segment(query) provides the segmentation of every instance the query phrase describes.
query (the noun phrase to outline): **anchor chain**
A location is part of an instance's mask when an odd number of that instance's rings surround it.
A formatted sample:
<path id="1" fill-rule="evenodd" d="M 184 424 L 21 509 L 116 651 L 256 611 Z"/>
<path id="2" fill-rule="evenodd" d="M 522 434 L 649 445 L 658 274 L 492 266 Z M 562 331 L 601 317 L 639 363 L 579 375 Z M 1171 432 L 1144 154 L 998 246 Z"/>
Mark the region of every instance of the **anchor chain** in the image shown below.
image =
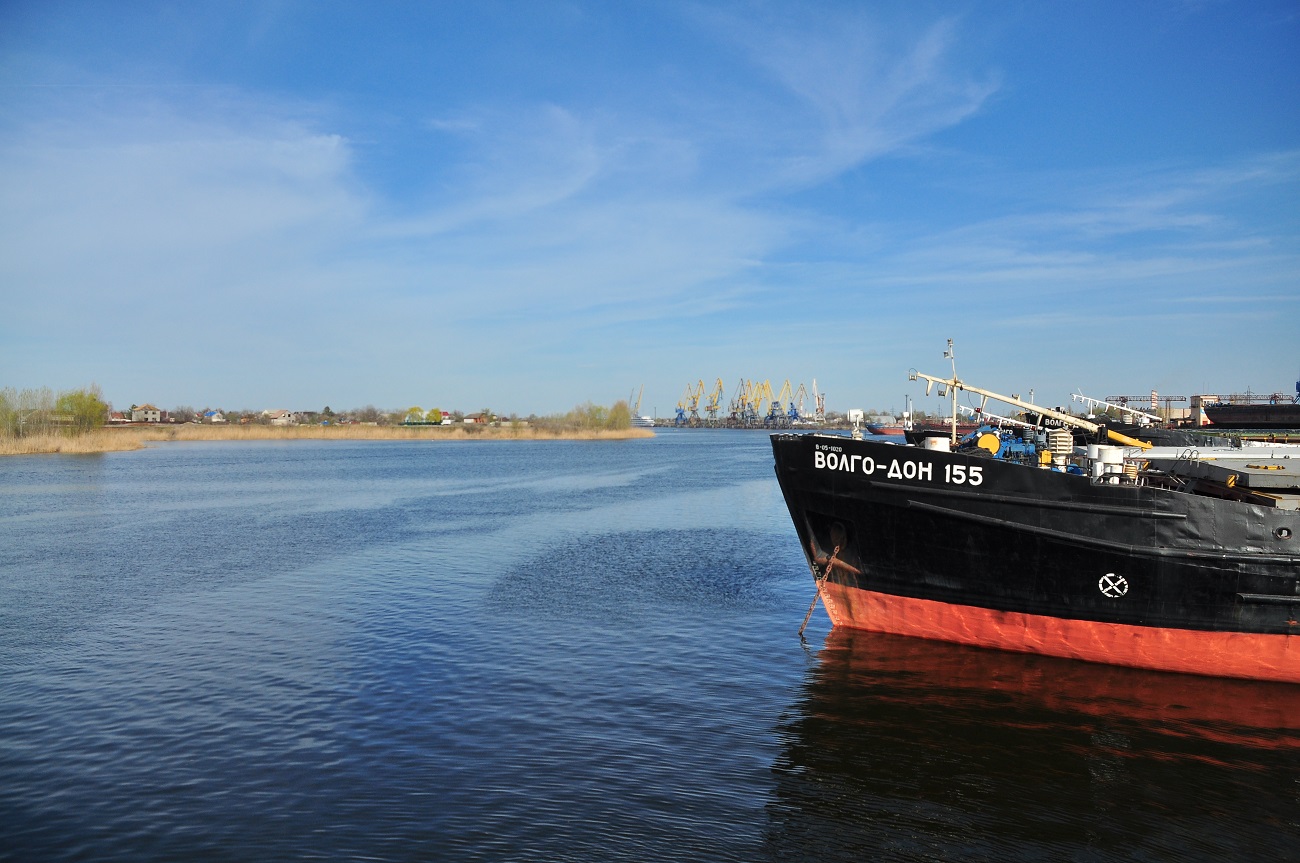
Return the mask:
<path id="1" fill-rule="evenodd" d="M 809 622 L 818 600 L 821 596 L 822 585 L 829 576 L 840 552 L 840 547 L 836 546 L 820 575 L 815 562 L 811 564 L 813 570 L 815 585 L 815 594 L 798 632 L 799 637 L 802 638 L 805 629 Z"/>

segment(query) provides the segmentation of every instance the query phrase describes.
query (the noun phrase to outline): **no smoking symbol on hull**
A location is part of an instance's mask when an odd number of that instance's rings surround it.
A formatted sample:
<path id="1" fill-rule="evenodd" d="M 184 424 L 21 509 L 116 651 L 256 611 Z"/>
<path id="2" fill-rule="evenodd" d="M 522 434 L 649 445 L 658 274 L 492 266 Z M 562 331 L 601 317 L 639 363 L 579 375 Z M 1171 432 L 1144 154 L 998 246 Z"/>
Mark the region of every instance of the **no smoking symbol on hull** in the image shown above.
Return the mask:
<path id="1" fill-rule="evenodd" d="M 1119 598 L 1124 596 L 1128 592 L 1129 586 L 1125 578 L 1114 573 L 1107 573 L 1101 577 L 1098 583 L 1099 590 L 1106 596 L 1112 598 Z"/>

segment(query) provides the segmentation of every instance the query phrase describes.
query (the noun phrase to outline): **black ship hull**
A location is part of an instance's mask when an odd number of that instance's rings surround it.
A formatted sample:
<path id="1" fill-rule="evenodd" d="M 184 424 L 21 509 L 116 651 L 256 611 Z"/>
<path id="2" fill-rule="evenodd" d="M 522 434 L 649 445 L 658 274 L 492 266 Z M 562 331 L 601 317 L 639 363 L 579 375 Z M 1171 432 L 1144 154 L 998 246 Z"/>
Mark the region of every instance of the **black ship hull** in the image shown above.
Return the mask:
<path id="1" fill-rule="evenodd" d="M 1267 404 L 1232 404 L 1225 403 L 1205 405 L 1204 410 L 1207 418 L 1214 427 L 1235 429 L 1300 429 L 1300 404 L 1289 403 Z"/>
<path id="2" fill-rule="evenodd" d="M 1089 478 L 975 456 L 821 435 L 774 435 L 772 439 L 778 480 L 810 566 L 834 556 L 841 565 L 823 567 L 818 589 L 834 625 L 1135 667 L 1221 676 L 1300 682 L 1300 515 L 1297 511 L 1140 485 L 1100 485 Z"/>

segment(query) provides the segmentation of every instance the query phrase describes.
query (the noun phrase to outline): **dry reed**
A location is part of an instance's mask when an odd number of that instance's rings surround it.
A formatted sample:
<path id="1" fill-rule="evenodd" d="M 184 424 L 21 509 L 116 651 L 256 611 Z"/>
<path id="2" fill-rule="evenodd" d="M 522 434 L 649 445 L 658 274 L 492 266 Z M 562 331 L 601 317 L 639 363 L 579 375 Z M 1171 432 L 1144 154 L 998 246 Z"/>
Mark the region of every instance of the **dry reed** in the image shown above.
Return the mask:
<path id="1" fill-rule="evenodd" d="M 279 427 L 256 425 L 223 426 L 191 424 L 102 428 L 79 435 L 68 435 L 58 432 L 15 438 L 0 438 L 0 455 L 51 454 L 86 454 L 135 450 L 155 442 L 285 440 L 417 440 L 440 441 L 467 440 L 497 441 L 520 440 L 620 440 L 653 437 L 652 430 L 636 428 L 617 430 L 591 429 L 546 429 L 529 426 L 426 426 L 408 427 L 356 425 Z"/>

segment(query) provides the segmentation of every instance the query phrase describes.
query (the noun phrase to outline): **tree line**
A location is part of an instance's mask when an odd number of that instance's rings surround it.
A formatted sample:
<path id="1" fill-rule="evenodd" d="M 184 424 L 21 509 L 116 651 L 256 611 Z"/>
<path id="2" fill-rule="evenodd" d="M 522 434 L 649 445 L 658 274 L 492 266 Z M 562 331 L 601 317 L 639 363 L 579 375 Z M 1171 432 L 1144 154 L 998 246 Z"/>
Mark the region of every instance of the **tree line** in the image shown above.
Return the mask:
<path id="1" fill-rule="evenodd" d="M 523 417 L 513 413 L 503 417 L 485 407 L 474 415 L 491 424 L 526 424 L 532 427 L 555 430 L 618 430 L 631 428 L 631 410 L 626 400 L 621 400 L 608 407 L 595 404 L 589 401 L 578 405 L 566 413 L 543 416 L 533 414 Z M 467 415 L 455 410 L 446 415 L 439 409 L 433 408 L 426 411 L 419 406 L 411 406 L 400 421 L 408 425 L 441 424 L 448 416 L 453 424 L 462 423 Z"/>
<path id="2" fill-rule="evenodd" d="M 49 388 L 25 389 L 19 390 L 10 386 L 0 390 L 0 437 L 14 438 L 61 432 L 76 434 L 83 433 L 102 427 L 108 418 L 109 406 L 103 399 L 100 388 L 93 384 L 85 388 L 56 392 Z"/>
<path id="3" fill-rule="evenodd" d="M 111 405 L 104 400 L 99 385 L 93 384 L 85 388 L 56 392 L 50 388 L 18 389 L 11 387 L 0 389 L 0 437 L 14 438 L 53 433 L 79 434 L 103 427 L 108 421 Z M 625 400 L 606 407 L 587 401 L 562 414 L 521 417 L 513 413 L 503 418 L 487 407 L 477 412 L 484 422 L 502 424 L 525 424 L 545 429 L 564 430 L 625 429 L 631 426 L 631 411 Z M 459 411 L 442 412 L 438 407 L 426 411 L 416 405 L 404 410 L 384 411 L 372 405 L 337 413 L 327 405 L 320 411 L 299 412 L 300 421 L 309 424 L 354 422 L 372 424 L 441 424 L 446 417 L 456 424 L 462 424 L 467 414 Z M 203 422 L 210 409 L 181 405 L 166 413 L 170 422 Z M 261 411 L 227 411 L 216 409 L 228 423 L 269 423 L 269 418 Z"/>

